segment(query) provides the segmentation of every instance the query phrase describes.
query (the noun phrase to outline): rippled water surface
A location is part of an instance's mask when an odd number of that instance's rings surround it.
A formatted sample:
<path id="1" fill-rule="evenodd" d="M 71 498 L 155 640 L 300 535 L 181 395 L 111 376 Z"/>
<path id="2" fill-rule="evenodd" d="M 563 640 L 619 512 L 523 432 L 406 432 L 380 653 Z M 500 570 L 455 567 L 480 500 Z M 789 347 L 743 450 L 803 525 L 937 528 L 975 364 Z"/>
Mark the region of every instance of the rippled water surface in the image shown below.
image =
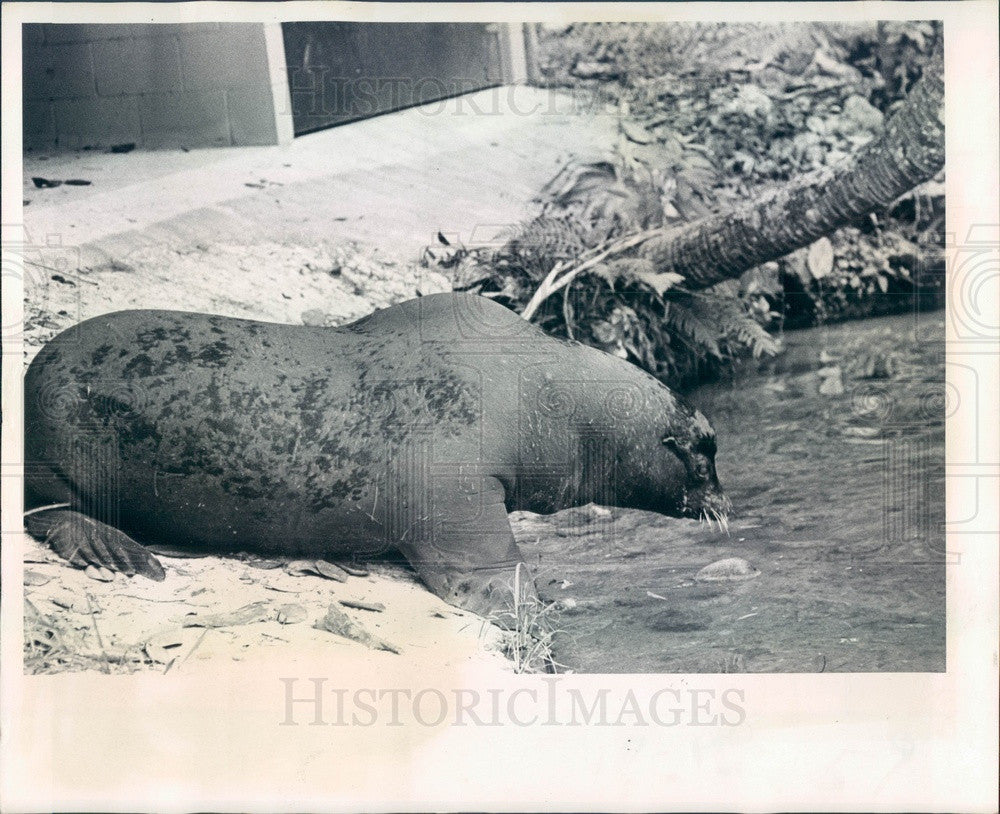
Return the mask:
<path id="1" fill-rule="evenodd" d="M 787 352 L 763 369 L 698 391 L 688 398 L 708 415 L 718 433 L 718 474 L 736 509 L 727 534 L 697 523 L 628 510 L 570 510 L 548 518 L 518 512 L 511 519 L 526 559 L 536 567 L 542 598 L 572 600 L 560 619 L 556 657 L 566 666 L 580 672 L 708 672 L 939 671 L 945 668 L 944 423 L 946 410 L 943 314 L 935 313 L 885 318 L 785 334 Z M 729 582 L 701 582 L 693 579 L 701 567 L 727 557 L 742 557 L 761 573 L 755 578 Z"/>

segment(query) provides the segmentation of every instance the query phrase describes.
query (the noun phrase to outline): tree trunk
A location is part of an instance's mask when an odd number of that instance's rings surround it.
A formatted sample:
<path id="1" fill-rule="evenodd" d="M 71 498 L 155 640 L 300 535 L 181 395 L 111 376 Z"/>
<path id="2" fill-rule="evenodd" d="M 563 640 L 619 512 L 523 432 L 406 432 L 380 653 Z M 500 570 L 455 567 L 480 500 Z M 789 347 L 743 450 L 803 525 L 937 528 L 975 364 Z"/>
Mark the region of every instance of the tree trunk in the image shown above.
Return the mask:
<path id="1" fill-rule="evenodd" d="M 654 261 L 657 271 L 681 274 L 688 289 L 699 289 L 736 277 L 748 269 L 790 253 L 890 202 L 919 184 L 933 177 L 944 165 L 944 92 L 942 51 L 939 45 L 900 109 L 888 120 L 882 133 L 837 167 L 819 170 L 792 181 L 758 201 L 675 229 L 645 241 L 639 252 Z"/>

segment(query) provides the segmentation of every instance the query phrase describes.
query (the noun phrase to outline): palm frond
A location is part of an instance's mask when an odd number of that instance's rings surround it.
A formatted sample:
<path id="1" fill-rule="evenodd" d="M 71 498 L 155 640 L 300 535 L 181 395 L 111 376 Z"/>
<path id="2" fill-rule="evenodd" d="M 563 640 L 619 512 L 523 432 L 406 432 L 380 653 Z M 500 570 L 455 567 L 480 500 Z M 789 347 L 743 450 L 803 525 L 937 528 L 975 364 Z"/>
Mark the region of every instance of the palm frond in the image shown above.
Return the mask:
<path id="1" fill-rule="evenodd" d="M 717 325 L 708 318 L 702 309 L 693 304 L 699 300 L 690 298 L 669 301 L 664 316 L 664 327 L 686 346 L 697 356 L 711 356 L 721 360 L 722 352 L 718 341 L 719 333 Z"/>

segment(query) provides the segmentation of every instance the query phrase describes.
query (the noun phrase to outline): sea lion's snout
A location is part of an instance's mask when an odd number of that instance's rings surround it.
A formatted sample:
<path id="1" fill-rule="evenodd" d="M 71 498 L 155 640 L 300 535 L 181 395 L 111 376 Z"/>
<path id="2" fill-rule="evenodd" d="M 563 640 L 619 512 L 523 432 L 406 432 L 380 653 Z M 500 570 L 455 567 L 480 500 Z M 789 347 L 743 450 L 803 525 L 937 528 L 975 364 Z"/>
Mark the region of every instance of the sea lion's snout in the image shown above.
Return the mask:
<path id="1" fill-rule="evenodd" d="M 683 509 L 684 516 L 711 522 L 717 522 L 724 527 L 732 508 L 732 502 L 722 491 L 717 482 L 706 487 L 686 491 Z"/>

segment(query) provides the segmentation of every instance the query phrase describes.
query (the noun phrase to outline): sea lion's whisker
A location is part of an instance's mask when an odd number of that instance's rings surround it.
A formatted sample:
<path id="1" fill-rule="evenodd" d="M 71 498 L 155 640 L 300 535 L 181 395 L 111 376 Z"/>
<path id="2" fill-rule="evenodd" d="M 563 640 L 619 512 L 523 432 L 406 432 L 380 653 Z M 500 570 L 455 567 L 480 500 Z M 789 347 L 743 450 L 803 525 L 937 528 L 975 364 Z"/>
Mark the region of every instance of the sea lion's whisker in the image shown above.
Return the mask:
<path id="1" fill-rule="evenodd" d="M 712 511 L 719 525 L 720 530 L 728 535 L 729 535 L 728 520 L 725 514 L 720 509 L 713 508 Z"/>
<path id="2" fill-rule="evenodd" d="M 700 518 L 702 523 L 706 523 L 713 532 L 715 529 L 715 518 L 713 510 L 708 507 L 702 507 Z"/>

